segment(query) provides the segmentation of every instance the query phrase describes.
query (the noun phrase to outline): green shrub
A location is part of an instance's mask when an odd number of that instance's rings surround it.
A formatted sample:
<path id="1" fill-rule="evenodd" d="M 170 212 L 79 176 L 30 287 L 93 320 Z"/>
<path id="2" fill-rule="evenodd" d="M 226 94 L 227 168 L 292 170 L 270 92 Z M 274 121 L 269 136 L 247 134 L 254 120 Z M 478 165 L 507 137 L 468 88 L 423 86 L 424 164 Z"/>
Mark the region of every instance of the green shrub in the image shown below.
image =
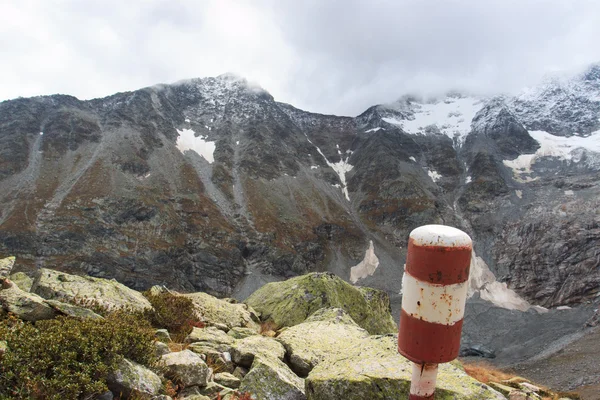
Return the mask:
<path id="1" fill-rule="evenodd" d="M 107 391 L 106 377 L 115 367 L 121 356 L 147 366 L 153 365 L 156 361 L 153 342 L 154 338 L 154 331 L 146 320 L 139 315 L 117 311 L 107 315 L 105 319 L 95 319 L 79 320 L 63 316 L 52 320 L 39 321 L 34 324 L 19 320 L 13 317 L 0 320 L 0 340 L 8 341 L 8 349 L 0 359 L 0 398 L 65 399 L 87 398 L 92 394 Z"/>
<path id="2" fill-rule="evenodd" d="M 192 300 L 186 297 L 166 292 L 158 294 L 152 294 L 148 292 L 143 293 L 153 306 L 153 309 L 147 310 L 145 314 L 147 319 L 157 328 L 164 328 L 175 335 L 174 339 L 179 338 L 183 338 L 189 334 L 194 326 L 199 327 L 203 327 L 202 323 L 196 316 Z"/>

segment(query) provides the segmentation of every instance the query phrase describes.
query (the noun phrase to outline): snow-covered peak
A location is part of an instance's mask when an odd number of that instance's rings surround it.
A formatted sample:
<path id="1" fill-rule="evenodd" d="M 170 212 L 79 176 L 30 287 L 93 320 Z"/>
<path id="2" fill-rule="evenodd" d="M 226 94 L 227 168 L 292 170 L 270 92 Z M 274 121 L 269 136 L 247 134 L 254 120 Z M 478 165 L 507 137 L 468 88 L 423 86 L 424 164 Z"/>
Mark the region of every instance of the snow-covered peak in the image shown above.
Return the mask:
<path id="1" fill-rule="evenodd" d="M 453 93 L 439 99 L 419 100 L 413 97 L 404 98 L 394 103 L 381 106 L 380 110 L 381 118 L 384 122 L 400 127 L 405 132 L 411 134 L 440 133 L 452 138 L 458 146 L 463 142 L 466 136 L 470 131 L 471 122 L 484 103 L 482 99 L 475 97 L 461 95 Z"/>
<path id="2" fill-rule="evenodd" d="M 539 85 L 525 89 L 519 94 L 507 102 L 512 111 L 516 114 L 527 129 L 546 131 L 556 135 L 564 136 L 579 135 L 584 136 L 600 129 L 600 78 L 600 66 L 594 65 L 584 73 L 573 77 L 560 76 L 548 77 Z"/>

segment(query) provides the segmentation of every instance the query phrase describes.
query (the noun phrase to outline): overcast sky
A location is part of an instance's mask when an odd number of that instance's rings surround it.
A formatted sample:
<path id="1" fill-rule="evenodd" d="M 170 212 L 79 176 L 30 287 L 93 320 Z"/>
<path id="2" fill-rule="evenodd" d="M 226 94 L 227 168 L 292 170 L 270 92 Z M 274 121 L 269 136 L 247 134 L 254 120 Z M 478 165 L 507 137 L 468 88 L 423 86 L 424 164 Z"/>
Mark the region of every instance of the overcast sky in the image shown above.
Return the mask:
<path id="1" fill-rule="evenodd" d="M 389 0 L 292 0 L 146 0 L 0 0 L 0 100 L 44 94 L 64 93 L 87 99 L 156 84 L 233 72 L 261 85 L 277 99 L 307 110 L 325 113 L 357 115 L 371 105 L 391 101 L 406 93 L 433 95 L 455 89 L 483 94 L 514 91 L 550 73 L 579 71 L 591 63 L 600 61 L 600 0 Z"/>

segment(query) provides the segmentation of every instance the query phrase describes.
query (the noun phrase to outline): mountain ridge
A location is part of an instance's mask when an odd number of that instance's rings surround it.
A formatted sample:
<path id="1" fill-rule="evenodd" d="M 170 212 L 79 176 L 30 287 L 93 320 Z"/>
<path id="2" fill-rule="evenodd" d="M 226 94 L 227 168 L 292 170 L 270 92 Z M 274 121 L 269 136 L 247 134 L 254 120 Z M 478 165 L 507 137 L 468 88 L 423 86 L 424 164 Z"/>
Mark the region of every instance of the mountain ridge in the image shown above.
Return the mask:
<path id="1" fill-rule="evenodd" d="M 595 297 L 600 276 L 590 237 L 600 236 L 593 200 L 599 189 L 595 147 L 548 152 L 548 146 L 529 134 L 547 128 L 551 137 L 587 137 L 593 140 L 600 125 L 600 85 L 591 68 L 582 84 L 568 84 L 581 91 L 571 98 L 556 87 L 547 87 L 526 98 L 495 97 L 490 99 L 453 95 L 437 102 L 417 103 L 415 98 L 405 97 L 401 107 L 373 106 L 355 118 L 307 112 L 277 101 L 266 91 L 232 75 L 186 80 L 86 101 L 63 95 L 0 101 L 0 250 L 24 258 L 25 270 L 48 266 L 116 278 L 140 290 L 151 283 L 163 283 L 182 290 L 200 290 L 223 295 L 243 294 L 265 282 L 311 271 L 329 270 L 349 280 L 351 267 L 359 264 L 371 243 L 380 263 L 373 275 L 358 281 L 396 294 L 399 290 L 406 238 L 411 229 L 426 223 L 447 223 L 464 229 L 474 236 L 477 251 L 497 277 L 534 304 L 549 306 L 578 303 Z M 545 243 L 537 243 L 534 226 L 564 226 L 564 220 L 577 227 L 568 235 L 553 228 Z M 547 243 L 562 243 L 576 253 L 572 260 L 557 258 L 558 247 Z M 523 252 L 516 240 L 531 244 L 531 251 Z M 565 214 L 564 207 L 571 207 L 582 215 Z M 522 158 L 542 150 L 546 153 L 530 157 L 530 165 Z M 534 259 L 543 260 L 542 272 L 533 264 Z M 551 266 L 556 259 L 563 261 L 555 271 Z M 187 148 L 179 142 L 187 134 Z"/>

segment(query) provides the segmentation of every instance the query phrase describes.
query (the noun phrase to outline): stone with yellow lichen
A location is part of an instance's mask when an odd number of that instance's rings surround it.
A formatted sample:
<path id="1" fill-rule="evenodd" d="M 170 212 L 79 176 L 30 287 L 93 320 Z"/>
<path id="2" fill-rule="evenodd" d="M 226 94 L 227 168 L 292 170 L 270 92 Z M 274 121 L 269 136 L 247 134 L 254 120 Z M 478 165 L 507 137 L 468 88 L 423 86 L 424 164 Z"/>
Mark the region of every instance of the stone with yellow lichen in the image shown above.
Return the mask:
<path id="1" fill-rule="evenodd" d="M 311 273 L 281 282 L 275 282 L 267 284 L 251 295 L 245 302 L 259 312 L 263 321 L 272 320 L 278 327 L 293 326 L 303 322 L 316 311 L 322 308 L 335 307 L 344 309 L 358 325 L 373 334 L 380 334 L 396 332 L 397 328 L 391 316 L 389 298 L 386 294 L 375 289 L 364 289 L 353 286 L 331 273 Z"/>

